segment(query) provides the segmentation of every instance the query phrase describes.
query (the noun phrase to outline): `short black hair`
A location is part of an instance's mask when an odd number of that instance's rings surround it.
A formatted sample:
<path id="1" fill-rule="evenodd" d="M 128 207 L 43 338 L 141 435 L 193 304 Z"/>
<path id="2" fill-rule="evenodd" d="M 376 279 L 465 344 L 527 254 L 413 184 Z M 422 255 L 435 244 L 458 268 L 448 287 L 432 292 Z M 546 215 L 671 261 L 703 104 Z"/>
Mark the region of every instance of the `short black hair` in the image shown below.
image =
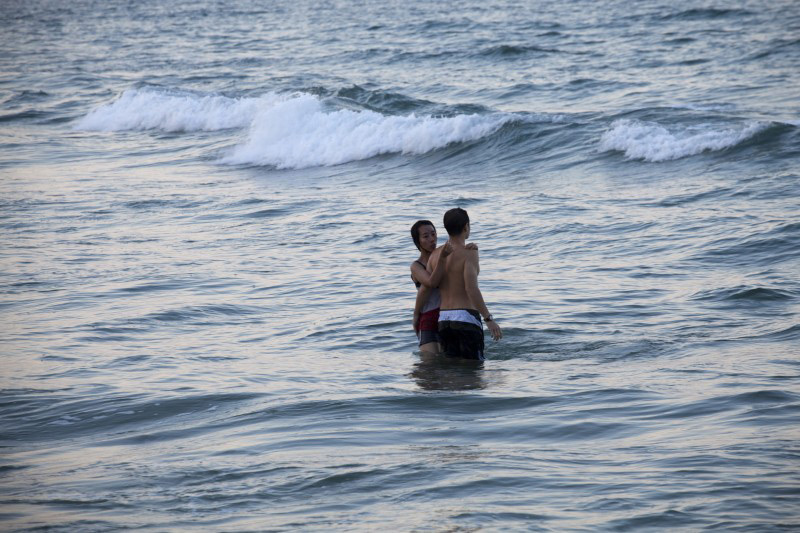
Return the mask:
<path id="1" fill-rule="evenodd" d="M 467 211 L 458 207 L 448 210 L 444 215 L 443 220 L 445 228 L 450 236 L 456 236 L 462 233 L 467 224 L 470 222 Z"/>
<path id="2" fill-rule="evenodd" d="M 420 249 L 419 243 L 419 228 L 423 226 L 429 225 L 435 228 L 434 224 L 428 220 L 419 220 L 413 224 L 411 228 L 411 235 L 415 245 L 419 251 Z"/>

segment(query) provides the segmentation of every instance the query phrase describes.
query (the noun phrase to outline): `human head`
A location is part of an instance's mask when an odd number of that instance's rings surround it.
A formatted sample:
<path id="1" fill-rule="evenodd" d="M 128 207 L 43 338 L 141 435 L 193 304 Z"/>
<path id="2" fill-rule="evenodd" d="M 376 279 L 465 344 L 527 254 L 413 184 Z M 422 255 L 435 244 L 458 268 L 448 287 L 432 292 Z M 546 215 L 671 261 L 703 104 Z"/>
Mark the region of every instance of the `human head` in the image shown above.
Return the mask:
<path id="1" fill-rule="evenodd" d="M 469 223 L 470 222 L 468 214 L 466 210 L 457 207 L 449 210 L 445 213 L 443 219 L 445 228 L 450 236 L 457 236 L 462 234 Z"/>
<path id="2" fill-rule="evenodd" d="M 422 251 L 422 248 L 420 246 L 420 236 L 421 230 L 424 230 L 426 226 L 430 226 L 433 231 L 433 250 L 436 246 L 436 232 L 435 227 L 431 221 L 427 220 L 419 220 L 413 224 L 411 228 L 411 235 L 415 245 L 418 249 L 418 250 Z M 431 249 L 426 251 L 432 251 Z"/>

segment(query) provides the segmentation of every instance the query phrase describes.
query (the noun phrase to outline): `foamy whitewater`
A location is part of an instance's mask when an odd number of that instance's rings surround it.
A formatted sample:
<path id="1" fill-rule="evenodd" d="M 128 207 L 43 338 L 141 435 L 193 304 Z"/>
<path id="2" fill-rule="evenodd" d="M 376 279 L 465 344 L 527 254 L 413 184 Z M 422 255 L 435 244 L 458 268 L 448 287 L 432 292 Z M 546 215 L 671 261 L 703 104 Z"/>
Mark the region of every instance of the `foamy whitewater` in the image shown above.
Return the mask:
<path id="1" fill-rule="evenodd" d="M 367 3 L 111 0 L 99 3 L 9 0 L 3 3 L 0 64 L 0 262 L 0 528 L 4 531 L 790 531 L 800 525 L 800 176 L 800 9 L 797 2 L 740 2 L 736 6 L 674 2 L 518 3 L 502 1 Z M 505 337 L 487 343 L 485 364 L 470 365 L 420 354 L 410 320 L 416 292 L 407 269 L 418 253 L 407 231 L 417 219 L 433 220 L 444 243 L 443 212 L 458 205 L 468 210 L 480 258 L 480 288 Z"/>
<path id="2" fill-rule="evenodd" d="M 271 165 L 277 168 L 301 168 L 346 163 L 389 153 L 422 154 L 452 144 L 477 140 L 494 132 L 511 118 L 502 116 L 458 115 L 452 117 L 414 116 L 388 116 L 368 110 L 354 111 L 343 109 L 326 112 L 321 101 L 313 96 L 300 96 L 260 111 L 254 118 L 246 142 L 233 148 L 230 154 L 222 158 L 221 163 Z"/>
<path id="3" fill-rule="evenodd" d="M 685 128 L 676 132 L 671 132 L 659 124 L 622 119 L 613 122 L 609 130 L 604 133 L 600 141 L 600 150 L 607 151 L 614 150 L 623 151 L 628 158 L 656 162 L 671 160 L 694 155 L 709 151 L 722 150 L 733 147 L 751 138 L 767 128 L 769 124 L 758 122 L 751 122 L 737 128 L 727 129 L 720 125 L 704 124 Z"/>
<path id="4" fill-rule="evenodd" d="M 494 133 L 505 124 L 526 119 L 509 113 L 473 114 L 458 114 L 451 116 L 416 115 L 388 116 L 374 111 L 338 108 L 334 99 L 301 93 L 283 94 L 270 93 L 257 97 L 230 98 L 222 95 L 206 95 L 146 88 L 127 90 L 116 100 L 91 111 L 73 126 L 75 130 L 98 131 L 157 130 L 167 132 L 211 131 L 248 128 L 246 139 L 220 158 L 222 164 L 267 165 L 280 169 L 336 165 L 389 153 L 422 154 L 456 143 L 475 141 Z M 657 123 L 619 118 L 599 138 L 598 149 L 602 151 L 622 151 L 628 158 L 659 162 L 734 147 L 770 127 L 769 123 L 753 121 L 732 128 L 722 121 L 689 125 L 673 133 Z M 558 121 L 562 116 L 554 115 L 551 120 Z"/>
<path id="5" fill-rule="evenodd" d="M 199 95 L 147 88 L 126 90 L 116 101 L 94 110 L 75 124 L 74 130 L 98 131 L 155 130 L 170 132 L 212 131 L 248 127 L 247 138 L 219 159 L 221 163 L 269 165 L 279 169 L 334 165 L 390 153 L 421 154 L 452 144 L 477 140 L 497 131 L 502 125 L 515 119 L 512 115 L 496 113 L 490 115 L 462 114 L 447 117 L 426 115 L 387 116 L 370 110 L 336 109 L 335 104 L 323 101 L 317 96 L 299 93 L 284 95 L 272 93 L 253 98 L 230 98 L 220 95 Z"/>
<path id="6" fill-rule="evenodd" d="M 254 114 L 264 107 L 278 103 L 279 97 L 273 94 L 257 98 L 230 98 L 220 95 L 198 95 L 183 91 L 146 89 L 130 89 L 123 92 L 118 99 L 109 104 L 98 107 L 79 120 L 74 126 L 75 130 L 99 131 L 154 130 L 174 132 L 211 131 L 245 127 L 251 122 Z"/>

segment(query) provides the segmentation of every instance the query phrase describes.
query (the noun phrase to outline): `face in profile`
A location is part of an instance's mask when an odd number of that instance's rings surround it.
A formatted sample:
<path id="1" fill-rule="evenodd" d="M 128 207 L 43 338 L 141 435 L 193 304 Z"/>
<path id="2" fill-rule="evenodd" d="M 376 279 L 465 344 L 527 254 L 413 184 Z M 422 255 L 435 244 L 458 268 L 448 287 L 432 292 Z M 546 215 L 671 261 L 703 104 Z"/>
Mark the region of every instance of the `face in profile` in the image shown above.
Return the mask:
<path id="1" fill-rule="evenodd" d="M 425 225 L 420 227 L 418 231 L 419 235 L 419 242 L 420 248 L 428 252 L 432 252 L 436 249 L 437 243 L 437 236 L 435 228 L 429 225 Z"/>

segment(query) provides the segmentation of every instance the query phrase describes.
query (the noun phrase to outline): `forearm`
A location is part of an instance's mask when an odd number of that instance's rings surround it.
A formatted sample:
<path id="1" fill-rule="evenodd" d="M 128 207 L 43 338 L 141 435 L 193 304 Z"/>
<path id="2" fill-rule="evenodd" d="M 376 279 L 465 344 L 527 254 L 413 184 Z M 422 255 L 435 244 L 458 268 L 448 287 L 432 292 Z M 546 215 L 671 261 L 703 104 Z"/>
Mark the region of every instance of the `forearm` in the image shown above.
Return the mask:
<path id="1" fill-rule="evenodd" d="M 426 284 L 427 287 L 434 288 L 439 286 L 443 277 L 445 270 L 445 261 L 441 260 L 437 262 L 437 263 Z"/>
<path id="2" fill-rule="evenodd" d="M 427 287 L 421 286 L 418 290 L 416 299 L 415 303 L 414 314 L 421 314 L 424 307 L 428 299 L 430 291 Z"/>

